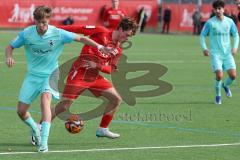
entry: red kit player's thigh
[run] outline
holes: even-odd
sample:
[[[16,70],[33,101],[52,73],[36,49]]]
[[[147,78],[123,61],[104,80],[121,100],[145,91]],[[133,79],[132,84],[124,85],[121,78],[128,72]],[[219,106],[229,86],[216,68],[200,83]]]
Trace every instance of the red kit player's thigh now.
[[[87,88],[85,87],[74,84],[66,84],[63,92],[62,95],[63,98],[75,99]]]
[[[64,90],[62,94],[62,97],[66,98],[75,99],[86,89],[89,87],[89,84],[87,83],[82,79],[82,74],[83,76],[84,71],[78,70],[74,70],[70,72],[68,76],[66,84]]]
[[[101,96],[102,91],[104,91],[108,89],[113,87],[111,83],[111,82],[108,81],[108,80],[101,76],[99,76],[93,85],[90,85],[92,86],[88,89],[97,97]]]

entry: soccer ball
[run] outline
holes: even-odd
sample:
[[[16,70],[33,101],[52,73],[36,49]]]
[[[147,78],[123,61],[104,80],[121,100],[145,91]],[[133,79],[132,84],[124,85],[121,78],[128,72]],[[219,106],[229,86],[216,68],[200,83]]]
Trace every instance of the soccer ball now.
[[[76,115],[72,115],[65,123],[65,127],[68,132],[73,134],[77,134],[78,133],[82,130],[84,125],[84,121],[83,121]]]

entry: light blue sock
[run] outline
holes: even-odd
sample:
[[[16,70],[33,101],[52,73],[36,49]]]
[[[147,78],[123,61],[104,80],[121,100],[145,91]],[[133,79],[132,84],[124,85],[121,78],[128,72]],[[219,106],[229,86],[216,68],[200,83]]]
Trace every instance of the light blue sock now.
[[[222,81],[221,80],[219,81],[215,80],[215,86],[216,96],[221,96],[221,91]]]
[[[229,77],[225,80],[224,85],[226,87],[228,87],[235,81],[233,80]]]
[[[42,128],[41,133],[41,146],[47,146],[48,144],[48,140],[51,124],[51,123],[44,121],[43,121],[41,125],[41,130]]]
[[[32,130],[34,133],[37,129],[37,125],[31,116],[29,116],[25,121],[24,119],[25,124],[27,124]]]

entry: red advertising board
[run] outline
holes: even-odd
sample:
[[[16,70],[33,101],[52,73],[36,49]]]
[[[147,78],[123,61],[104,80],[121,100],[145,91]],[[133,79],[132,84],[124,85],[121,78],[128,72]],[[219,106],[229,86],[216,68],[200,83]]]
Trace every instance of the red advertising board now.
[[[192,16],[197,6],[193,4],[164,4],[162,7],[163,12],[165,8],[168,7],[170,8],[172,13],[170,27],[170,32],[192,32],[193,28],[193,23]],[[210,16],[212,9],[212,8],[211,4],[205,4],[201,6],[200,10],[202,17],[202,21],[204,22],[208,20]],[[235,5],[226,5],[225,8],[225,12],[237,14],[238,13],[237,9]]]
[[[104,6],[109,8],[111,5],[111,0],[80,0],[82,1],[76,0],[7,0],[9,1],[4,0],[0,0],[0,11],[3,11],[0,15],[0,28],[15,28],[24,27],[33,23],[33,18],[32,14],[36,6],[43,5],[47,5],[53,7],[53,16],[51,20],[51,24],[55,25],[59,25],[65,19],[70,15],[75,20],[75,24],[88,25],[102,25],[101,14],[102,10]],[[139,10],[144,7],[148,16],[148,21],[147,25],[153,27],[157,27],[158,17],[157,19],[158,9],[157,0],[120,0],[120,8],[125,10],[128,16],[136,18]]]

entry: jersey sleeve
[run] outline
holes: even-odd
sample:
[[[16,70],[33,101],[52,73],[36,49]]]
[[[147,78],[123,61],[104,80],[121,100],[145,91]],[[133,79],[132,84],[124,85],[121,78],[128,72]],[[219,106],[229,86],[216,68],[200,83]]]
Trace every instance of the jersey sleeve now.
[[[231,25],[230,32],[233,36],[233,48],[238,48],[239,42],[239,37],[238,30],[234,22],[232,21],[231,20]]]
[[[207,36],[209,34],[210,28],[210,22],[206,22],[206,23],[203,28],[201,32],[201,36]]]
[[[114,66],[101,66],[98,68],[101,72],[109,74],[111,73],[116,69],[118,69]]]
[[[74,25],[69,25],[65,26],[58,26],[58,28],[64,29],[64,30],[76,33],[83,34],[86,36],[89,36],[97,33],[106,32],[107,30],[106,28],[99,26],[90,26]]]
[[[99,67],[99,69],[101,72],[109,74],[113,72],[113,71],[117,69],[117,67],[115,66],[103,66]]]
[[[200,35],[200,43],[203,50],[206,50],[207,49],[206,40],[205,42],[205,37],[209,34],[210,30],[210,23],[208,22],[207,21],[203,28]]]
[[[60,29],[60,33],[62,38],[63,43],[69,43],[73,41],[73,39],[74,41],[77,35],[74,33],[67,31],[66,31],[62,29]]]
[[[24,31],[20,31],[22,32],[19,32],[18,36],[9,44],[14,48],[18,48],[24,45],[25,43],[24,35]]]

